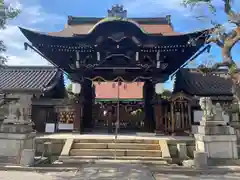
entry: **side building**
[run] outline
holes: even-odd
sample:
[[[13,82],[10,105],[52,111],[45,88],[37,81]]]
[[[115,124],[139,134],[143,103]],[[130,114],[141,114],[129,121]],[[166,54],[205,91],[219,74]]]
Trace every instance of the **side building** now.
[[[181,95],[190,97],[192,99],[191,103],[192,113],[192,119],[193,119],[192,123],[197,123],[200,121],[202,114],[199,104],[199,97],[211,97],[213,104],[217,102],[220,103],[223,108],[229,108],[231,105],[234,99],[232,91],[232,84],[226,69],[221,69],[213,73],[205,75],[200,72],[196,69],[181,68],[177,73],[174,84],[173,93],[176,96]],[[226,113],[223,115],[226,121],[230,121],[231,117],[229,117],[228,113]]]
[[[39,132],[44,132],[46,122],[50,120],[55,121],[57,120],[56,114],[53,105],[43,104],[39,104],[38,102],[44,99],[47,101],[50,101],[56,99],[61,99],[66,97],[66,93],[64,84],[63,73],[54,67],[44,66],[8,66],[0,68],[0,87],[1,99],[0,104],[1,108],[0,113],[1,122],[9,113],[8,104],[12,101],[20,101],[21,98],[31,102],[22,102],[30,104],[29,115],[34,123],[35,125],[35,129]]]

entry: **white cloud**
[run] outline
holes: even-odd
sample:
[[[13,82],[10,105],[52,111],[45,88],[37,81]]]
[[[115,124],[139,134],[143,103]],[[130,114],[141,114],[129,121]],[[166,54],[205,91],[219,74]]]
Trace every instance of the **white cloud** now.
[[[32,29],[36,26],[45,27],[47,26],[49,29],[49,24],[55,25],[48,22],[52,21],[63,24],[62,20],[66,21],[67,20],[55,14],[51,14],[44,12],[43,8],[37,3],[33,4],[24,4],[22,0],[20,4],[20,0],[5,0],[6,3],[10,4],[14,7],[16,7],[21,10],[20,15],[14,20],[7,25],[7,29],[1,30],[0,39],[4,41],[4,42],[7,47],[7,51],[3,54],[8,57],[7,65],[50,65],[50,63],[35,52],[31,50],[24,51],[24,44],[27,40],[20,31],[16,25],[21,26],[27,27]],[[30,2],[36,2],[35,0]]]
[[[25,52],[27,53],[24,53],[20,56],[11,56],[11,54],[8,58],[8,65],[15,65],[22,66],[26,65],[37,66],[45,65],[47,66],[51,65],[50,63],[43,58],[39,56],[39,55],[34,52],[29,53]]]
[[[123,0],[123,3],[126,8],[131,16],[138,16],[155,15],[160,16],[164,15],[173,14],[176,16],[181,17],[186,17],[199,16],[203,15],[206,16],[210,16],[210,14],[208,10],[210,10],[206,4],[207,3],[201,3],[193,9],[187,8],[183,6],[183,0],[130,0],[132,1],[127,0]],[[223,12],[223,0],[212,0],[212,3],[217,10]],[[233,6],[235,10],[239,10],[240,8],[240,1],[238,0],[234,2],[233,0],[234,4]]]
[[[18,18],[23,20],[24,18],[25,25],[27,24],[32,25],[40,23],[47,23],[53,22],[58,23],[64,20],[67,20],[63,17],[52,13],[48,13],[44,12],[44,9],[39,5],[32,5],[34,6],[30,6],[24,7],[23,5],[22,11]],[[49,25],[54,24],[52,23]]]
[[[9,25],[7,29],[3,30],[0,34],[0,39],[4,41],[8,49],[6,53],[4,55],[8,57],[8,65],[49,65],[48,61],[44,59],[36,53],[30,50],[26,51],[24,49],[24,42],[26,42],[26,39],[22,34],[18,28],[18,27],[10,25]]]
[[[138,16],[150,14],[168,14],[172,12],[172,11],[181,12],[183,12],[185,16],[186,15],[189,13],[181,4],[182,0],[134,0],[130,1],[125,0],[124,2],[124,6],[125,6],[129,13],[129,14]]]

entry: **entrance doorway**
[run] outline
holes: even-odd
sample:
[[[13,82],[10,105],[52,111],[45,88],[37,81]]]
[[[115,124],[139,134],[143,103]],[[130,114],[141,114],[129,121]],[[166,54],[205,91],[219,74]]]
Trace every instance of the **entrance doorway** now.
[[[93,132],[100,132],[115,133],[115,130],[118,123],[119,123],[118,130],[119,133],[131,133],[143,131],[144,125],[144,115],[142,102],[121,102],[120,100],[119,105],[119,109],[118,109],[117,102],[102,102],[94,104],[93,111]],[[118,116],[118,112],[119,110],[119,118]]]
[[[111,82],[109,81],[100,82],[88,81],[89,82],[84,81],[82,89],[82,95],[84,100],[82,105],[83,111],[82,132],[91,132],[96,131],[108,133],[129,132],[143,131],[148,132],[154,132],[154,114],[152,102],[154,91],[153,84],[147,81],[143,82],[125,82],[120,79],[114,79],[116,80]]]

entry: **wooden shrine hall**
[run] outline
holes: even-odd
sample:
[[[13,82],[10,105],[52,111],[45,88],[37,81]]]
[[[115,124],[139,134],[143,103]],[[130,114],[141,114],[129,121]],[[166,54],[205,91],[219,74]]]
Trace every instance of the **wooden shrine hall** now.
[[[50,62],[57,68],[66,74],[73,83],[72,102],[61,102],[62,107],[72,103],[74,111],[73,118],[74,131],[82,132],[95,129],[94,120],[93,115],[96,97],[96,83],[100,84],[112,81],[118,90],[120,85],[124,87],[126,83],[143,83],[142,92],[142,103],[135,103],[137,107],[134,111],[140,110],[143,114],[143,119],[140,123],[143,131],[147,132],[162,131],[175,131],[175,124],[170,120],[174,118],[173,109],[187,112],[187,115],[182,113],[178,113],[178,117],[184,120],[184,125],[180,125],[179,129],[184,129],[186,123],[190,128],[190,115],[191,110],[188,103],[181,96],[172,97],[171,101],[177,102],[176,107],[168,106],[163,110],[161,107],[163,103],[167,104],[168,100],[160,100],[156,98],[155,87],[156,83],[164,83],[175,72],[205,46],[205,40],[208,35],[207,30],[203,31],[185,34],[179,33],[174,31],[170,16],[151,18],[128,18],[126,10],[120,5],[116,5],[107,11],[107,17],[75,17],[69,16],[67,23],[62,31],[58,32],[42,33],[22,28],[20,29],[24,35],[32,44],[24,43],[26,49],[30,48]],[[108,128],[112,133],[112,126],[116,126],[116,119],[120,119],[116,115],[116,108],[114,111],[112,104],[125,106],[123,98],[116,101],[110,101],[111,106],[106,103],[100,103],[100,106],[108,107],[107,112],[109,119]]]

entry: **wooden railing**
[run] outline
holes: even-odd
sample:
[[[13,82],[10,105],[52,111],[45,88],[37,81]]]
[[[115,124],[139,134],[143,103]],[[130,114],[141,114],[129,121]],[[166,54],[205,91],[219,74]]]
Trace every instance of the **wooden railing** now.
[[[165,100],[164,103],[160,103],[155,105],[155,109],[156,115],[155,117],[157,122],[156,123],[156,131],[159,131],[165,134],[183,134],[188,133],[191,129],[191,98],[189,98],[182,93],[180,93],[173,96],[168,100]]]

